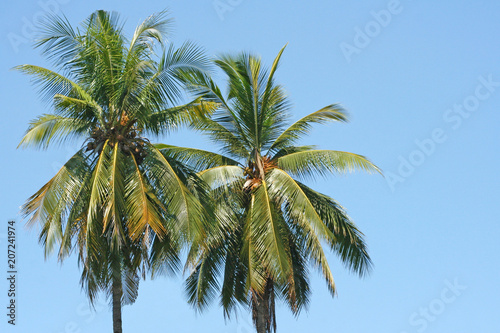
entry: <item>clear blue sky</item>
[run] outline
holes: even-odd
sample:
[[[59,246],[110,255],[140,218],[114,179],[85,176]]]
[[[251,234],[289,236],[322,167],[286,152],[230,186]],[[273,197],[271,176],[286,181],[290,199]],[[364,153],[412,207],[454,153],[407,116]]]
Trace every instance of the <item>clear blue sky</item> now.
[[[244,50],[259,53],[268,65],[282,46],[288,42],[277,77],[294,101],[294,117],[298,118],[331,103],[341,103],[351,114],[351,123],[317,127],[306,142],[317,143],[324,148],[356,152],[367,156],[384,170],[386,177],[358,174],[330,178],[310,184],[341,202],[366,236],[375,266],[372,275],[362,280],[346,272],[332,254],[329,258],[338,288],[338,297],[331,299],[320,276],[313,271],[313,294],[309,310],[295,319],[283,305],[278,306],[278,332],[401,333],[500,332],[500,269],[499,258],[500,220],[499,216],[500,180],[498,173],[500,141],[500,2],[495,0],[473,1],[284,1],[244,0],[166,1],[25,0],[1,2],[1,95],[3,120],[0,124],[2,140],[0,235],[0,285],[1,331],[62,333],[111,332],[111,313],[106,304],[90,314],[85,295],[80,290],[80,273],[74,257],[60,266],[53,257],[45,261],[35,231],[26,230],[18,213],[19,206],[48,180],[77,147],[76,143],[45,151],[15,150],[31,118],[49,111],[40,101],[28,78],[8,69],[23,63],[48,65],[30,43],[31,28],[39,15],[51,10],[63,13],[76,25],[96,9],[117,10],[126,20],[130,35],[135,25],[150,14],[168,7],[176,21],[173,39],[177,44],[189,38],[205,47],[209,55]],[[253,332],[248,314],[242,311],[236,320],[225,322],[216,301],[207,313],[195,314],[185,302],[181,277],[143,281],[136,304],[124,308],[124,332]],[[8,218],[17,220],[18,263],[17,327],[7,326],[6,233]],[[212,149],[205,139],[191,133],[179,132],[160,141]]]

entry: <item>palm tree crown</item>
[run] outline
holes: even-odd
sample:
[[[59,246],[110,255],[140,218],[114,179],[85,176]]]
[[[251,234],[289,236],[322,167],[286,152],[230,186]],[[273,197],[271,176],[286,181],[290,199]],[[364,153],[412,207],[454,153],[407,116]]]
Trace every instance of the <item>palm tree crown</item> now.
[[[308,133],[312,124],[347,120],[346,114],[339,105],[329,105],[300,119],[287,127],[290,111],[290,104],[283,88],[275,83],[274,76],[284,48],[283,47],[269,70],[264,69],[258,57],[244,53],[237,56],[223,55],[214,62],[227,76],[228,86],[226,96],[208,76],[192,75],[190,89],[206,100],[220,105],[212,117],[197,123],[197,128],[223,145],[222,150],[228,156],[218,165],[216,155],[203,157],[173,148],[171,154],[194,166],[208,168],[198,173],[211,187],[219,222],[204,244],[194,248],[191,262],[194,268],[187,281],[186,287],[190,302],[201,310],[220,288],[220,299],[226,315],[239,303],[251,308],[257,332],[269,332],[276,329],[275,314],[275,297],[282,298],[296,315],[309,302],[308,264],[320,268],[331,293],[335,294],[335,284],[322,245],[327,244],[340,258],[347,268],[362,276],[370,270],[371,264],[362,235],[339,204],[331,198],[315,191],[297,180],[329,173],[344,173],[358,169],[370,172],[379,172],[378,168],[362,156],[342,151],[320,150],[313,146],[297,146],[298,140]],[[220,275],[223,282],[217,283]]]

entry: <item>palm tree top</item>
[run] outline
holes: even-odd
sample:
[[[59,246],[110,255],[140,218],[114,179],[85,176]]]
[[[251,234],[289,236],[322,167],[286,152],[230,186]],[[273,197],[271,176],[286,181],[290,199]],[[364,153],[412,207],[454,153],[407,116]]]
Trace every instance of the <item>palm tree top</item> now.
[[[43,115],[31,123],[27,133],[20,143],[21,147],[33,146],[45,148],[53,141],[61,141],[76,137],[89,139],[89,150],[102,150],[102,144],[109,139],[111,144],[124,143],[126,153],[139,147],[148,133],[155,135],[167,133],[178,126],[189,122],[200,110],[197,101],[178,107],[173,107],[183,96],[183,76],[188,72],[207,73],[208,61],[201,48],[187,41],[178,49],[166,43],[171,22],[165,11],[151,15],[138,26],[130,40],[123,35],[123,24],[117,13],[99,10],[90,15],[82,24],[82,29],[72,27],[65,17],[55,17],[46,24],[36,45],[47,58],[51,59],[59,72],[33,65],[22,65],[14,68],[31,76],[38,87],[42,96],[53,104],[54,114]]]
[[[220,105],[210,119],[204,119],[198,122],[196,127],[222,146],[221,150],[246,167],[245,171],[249,174],[263,176],[266,171],[280,165],[279,159],[287,154],[288,163],[282,162],[296,175],[305,176],[305,168],[294,156],[304,158],[311,163],[315,157],[316,173],[323,174],[329,171],[340,172],[352,171],[359,168],[368,172],[380,172],[379,169],[362,156],[350,153],[319,150],[314,146],[297,146],[298,141],[310,132],[313,124],[324,124],[328,122],[348,122],[348,113],[338,104],[331,104],[290,124],[291,114],[291,103],[283,87],[275,82],[275,73],[286,45],[279,52],[269,70],[263,66],[260,57],[244,52],[237,55],[222,55],[213,62],[225,73],[227,80],[227,90],[225,94],[209,76],[199,75],[191,78],[190,91],[207,101]],[[333,164],[328,161],[333,158],[332,154],[344,157]]]

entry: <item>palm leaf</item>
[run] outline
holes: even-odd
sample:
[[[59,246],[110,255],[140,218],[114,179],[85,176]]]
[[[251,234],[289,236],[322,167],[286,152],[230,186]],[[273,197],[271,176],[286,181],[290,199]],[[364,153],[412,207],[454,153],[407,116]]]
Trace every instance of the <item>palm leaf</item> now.
[[[131,153],[130,157],[133,161],[134,168],[129,177],[126,186],[126,192],[128,216],[127,224],[130,237],[134,241],[148,233],[149,226],[159,239],[164,239],[167,231],[164,225],[165,221],[160,211],[162,205],[158,206],[155,202],[159,201],[149,183],[147,183],[145,176],[142,172],[134,156]]]
[[[255,193],[254,208],[252,212],[251,222],[252,240],[256,252],[263,265],[268,269],[274,280],[279,281],[289,274],[290,264],[289,252],[287,248],[286,235],[286,229],[277,212],[271,197],[265,180],[263,180],[262,185],[258,187]]]
[[[372,262],[368,254],[367,246],[363,238],[363,234],[355,225],[351,220],[343,208],[336,201],[329,197],[313,190],[303,184],[298,184],[307,196],[317,212],[321,217],[325,224],[333,234],[333,237],[326,241],[330,246],[339,256],[341,260],[347,268],[355,272],[361,277],[369,273],[372,267]]]
[[[347,114],[338,104],[334,104],[325,107],[302,118],[297,121],[289,127],[275,140],[270,149],[273,150],[278,150],[291,145],[304,135],[309,133],[313,123],[323,124],[329,121],[338,121],[347,122]]]
[[[55,115],[45,114],[30,122],[30,126],[18,146],[23,148],[34,147],[46,149],[53,141],[60,143],[69,140],[73,137],[84,136],[88,131],[87,123],[77,119],[64,117]]]
[[[347,152],[328,150],[305,150],[292,153],[279,157],[277,163],[280,168],[296,176],[305,178],[317,175],[325,176],[327,172],[334,173],[343,174],[357,170],[364,171],[370,173],[376,172],[381,173],[380,169],[363,156]]]
[[[203,150],[162,144],[156,144],[155,147],[161,151],[164,155],[190,166],[196,170],[203,170],[213,168],[218,166],[233,165],[238,165],[238,162],[222,155]]]

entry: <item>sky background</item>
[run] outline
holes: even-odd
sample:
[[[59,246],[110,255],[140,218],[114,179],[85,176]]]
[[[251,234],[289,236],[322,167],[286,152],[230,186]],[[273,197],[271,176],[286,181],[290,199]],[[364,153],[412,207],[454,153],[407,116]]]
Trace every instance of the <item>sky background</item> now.
[[[366,236],[374,266],[372,274],[363,280],[346,271],[331,252],[328,256],[339,292],[333,300],[319,274],[312,270],[312,296],[309,309],[296,319],[281,302],[277,311],[278,332],[399,333],[495,333],[500,332],[500,265],[499,261],[500,137],[500,1],[479,1],[281,1],[247,0],[165,1],[25,0],[2,1],[0,27],[1,96],[3,119],[0,124],[2,139],[0,235],[0,331],[64,333],[112,332],[111,311],[103,297],[92,313],[79,283],[80,272],[74,256],[61,265],[53,256],[45,261],[36,230],[28,231],[17,211],[24,201],[44,184],[80,145],[74,142],[44,151],[15,149],[31,119],[50,110],[40,101],[28,78],[9,69],[22,63],[50,66],[32,46],[32,34],[38,20],[47,12],[64,13],[75,26],[97,9],[118,11],[126,21],[126,31],[130,37],[135,26],[152,13],[168,7],[176,22],[171,40],[178,45],[185,40],[196,41],[212,56],[225,52],[250,51],[260,55],[269,66],[281,47],[288,43],[276,79],[286,88],[294,104],[294,120],[331,103],[340,103],[351,113],[351,123],[316,127],[304,143],[314,143],[323,148],[349,151],[365,155],[382,168],[386,176],[355,174],[318,180],[309,184],[339,201]],[[217,301],[204,314],[196,314],[186,303],[181,276],[142,281],[136,304],[123,308],[123,332],[253,332],[249,313],[242,309],[236,319],[225,322]],[[16,220],[18,273],[17,290],[17,326],[7,325],[7,220]],[[165,143],[214,149],[203,137],[185,130],[157,140]]]

